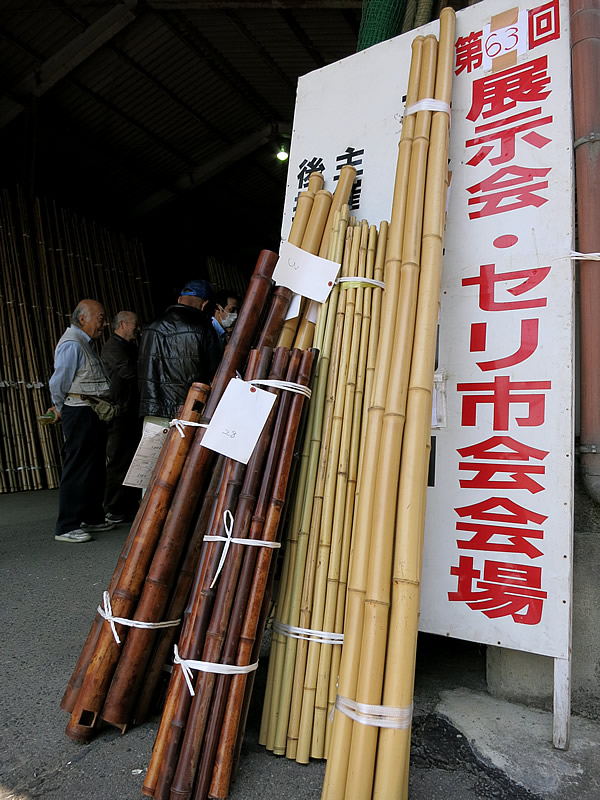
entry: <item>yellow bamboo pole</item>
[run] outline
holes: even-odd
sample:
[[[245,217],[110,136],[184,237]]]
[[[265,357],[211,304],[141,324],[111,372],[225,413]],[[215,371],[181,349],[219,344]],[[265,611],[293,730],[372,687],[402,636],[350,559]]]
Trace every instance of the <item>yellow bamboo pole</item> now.
[[[373,507],[378,512],[374,515],[372,531],[372,552],[369,562],[356,701],[363,704],[376,705],[381,703],[390,601],[390,585],[399,470],[404,427],[419,278],[424,191],[431,115],[431,111],[419,111],[416,116],[409,182],[409,200],[406,210],[399,304],[394,340],[392,368],[386,398]],[[348,782],[357,800],[371,798],[378,734],[378,728],[357,723],[353,726],[348,775]],[[437,40],[429,35],[424,42],[419,98],[430,98],[434,90]]]
[[[431,413],[443,247],[443,237],[447,188],[448,114],[437,110],[433,114],[427,172],[418,307],[407,407],[397,510],[397,529],[393,564],[392,603],[383,700],[383,705],[407,709],[407,720],[412,703],[420,595],[420,584],[429,446],[431,431]],[[407,798],[411,725],[407,722],[405,727],[398,729],[384,729],[380,731],[374,798],[385,800],[392,797]],[[446,7],[440,15],[440,39],[435,98],[449,104],[451,95],[455,20],[454,10]]]
[[[353,183],[356,176],[356,168],[351,165],[345,165],[341,170],[328,216],[325,224],[321,241],[317,252],[320,257],[326,258],[329,250],[329,242],[336,212],[348,203]],[[311,299],[301,321],[294,346],[301,349],[306,349],[312,345],[314,325],[310,320],[316,316],[319,304]]]
[[[380,442],[383,412],[391,363],[392,332],[395,325],[400,279],[400,266],[409,169],[415,121],[412,115],[404,119],[398,154],[391,222],[388,234],[385,275],[386,285],[383,298],[383,315],[388,324],[378,350],[372,401],[368,412],[366,442],[359,486],[353,550],[348,585],[346,620],[338,686],[338,695],[351,699],[355,697],[361,644],[370,542],[370,535],[378,451]],[[345,797],[352,730],[352,721],[338,710],[335,714],[322,797],[326,800],[341,800]],[[417,101],[423,44],[423,37],[418,36],[412,43],[412,55],[407,94],[407,105]]]
[[[289,242],[297,247],[301,247],[312,210],[316,191],[310,189],[299,194],[297,202],[296,210],[288,238]],[[280,333],[277,346],[282,347],[291,348],[297,331],[300,315],[285,320]],[[312,173],[311,177],[320,175],[320,173]]]
[[[313,593],[309,601],[312,605],[302,610],[310,621],[305,626],[317,630],[324,630],[323,623],[331,558],[339,560],[341,548],[341,528],[335,529],[333,524],[335,508],[340,496],[336,490],[338,464],[341,454],[345,404],[347,397],[346,388],[347,376],[351,361],[355,328],[356,288],[344,289],[342,284],[342,294],[346,303],[338,303],[338,318],[341,331],[340,351],[328,401],[331,424],[330,444],[322,460],[321,474],[322,480],[318,482],[315,494],[315,505],[320,504],[322,512],[315,514],[314,508],[312,525],[319,540]],[[315,695],[321,644],[311,640],[307,645],[306,667],[304,675],[297,675],[297,698],[301,703],[296,760],[302,763],[308,763],[311,749]],[[361,248],[361,228],[355,227],[353,233],[350,261],[345,277],[355,277],[360,274],[359,267]],[[324,742],[315,745],[322,759]],[[288,735],[288,746],[293,737],[290,724]],[[368,233],[368,226],[365,221],[362,228]],[[334,538],[334,531],[339,535]]]
[[[333,339],[336,308],[339,289],[335,286],[326,304],[323,304],[323,313],[327,312],[320,355],[316,370],[313,395],[309,409],[309,421],[306,438],[309,445],[306,487],[304,496],[300,500],[301,513],[299,526],[293,530],[297,540],[294,568],[292,569],[289,600],[283,608],[284,614],[278,618],[280,622],[292,625],[298,624],[302,582],[307,556],[312,503],[323,425],[322,411],[327,384],[327,375]],[[295,659],[295,639],[276,634],[274,639],[275,645],[271,657],[276,659],[267,735],[266,746],[277,754],[284,754],[285,750],[291,688],[291,680]],[[347,205],[340,216],[339,230],[335,244],[330,253],[331,258],[339,263],[342,259],[349,212]],[[280,722],[280,714],[285,714],[285,722]]]
[[[320,450],[318,457],[316,480],[312,494],[308,536],[309,542],[303,580],[301,584],[301,598],[297,625],[302,628],[310,628],[314,583],[319,551],[319,539],[320,525],[323,503],[325,474],[332,433],[332,410],[341,352],[345,302],[345,293],[338,293],[336,310],[330,309],[330,313],[335,313],[333,341],[327,367],[328,371],[323,416]],[[300,638],[295,645],[295,660],[293,672],[287,733],[280,724],[277,731],[278,742],[286,734],[286,754],[288,758],[296,758],[297,743],[301,711],[302,691],[308,646],[306,639]],[[348,275],[352,250],[353,228],[347,227],[346,237],[341,274]]]
[[[348,460],[347,479],[343,517],[342,551],[336,589],[337,595],[331,608],[332,618],[327,611],[323,627],[336,633],[343,633],[346,593],[354,515],[356,486],[364,406],[363,394],[365,390],[367,359],[371,339],[376,338],[372,329],[372,308],[374,295],[378,296],[380,305],[382,288],[373,289],[366,286],[363,291],[361,318],[360,349],[358,353],[353,402],[352,431]],[[325,742],[323,756],[327,757],[331,735],[330,713],[334,704],[341,652],[341,646],[322,648],[317,686],[315,714],[315,740],[319,740],[321,730],[325,731]],[[373,279],[378,236],[376,226],[371,226],[369,230],[365,268],[365,278]],[[381,280],[383,272],[383,259],[380,263],[380,277],[374,279]],[[360,290],[356,308],[360,307]],[[353,380],[350,373],[348,384]],[[377,316],[376,325],[380,324]]]

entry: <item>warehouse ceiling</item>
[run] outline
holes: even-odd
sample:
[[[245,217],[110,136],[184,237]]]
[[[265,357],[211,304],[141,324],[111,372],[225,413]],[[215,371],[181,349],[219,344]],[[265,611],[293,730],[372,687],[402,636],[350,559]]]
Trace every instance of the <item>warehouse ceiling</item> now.
[[[356,52],[362,1],[356,0],[122,0],[0,0],[0,144],[2,148],[2,185],[18,182],[30,192],[56,198],[61,204],[123,230],[141,235],[153,269],[189,270],[208,253],[251,269],[259,248],[277,246],[288,167],[275,154],[291,135],[297,77]]]

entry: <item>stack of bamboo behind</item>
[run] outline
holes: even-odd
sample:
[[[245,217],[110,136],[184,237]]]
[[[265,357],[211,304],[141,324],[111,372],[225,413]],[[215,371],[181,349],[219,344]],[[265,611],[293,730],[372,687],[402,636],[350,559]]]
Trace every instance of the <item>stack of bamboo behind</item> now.
[[[239,267],[239,266],[222,261],[216,257],[208,255],[206,263],[208,278],[215,291],[224,290],[231,290],[243,297],[246,293],[248,282],[247,277]]]
[[[393,324],[382,338],[377,360],[374,389],[367,419],[366,442],[358,492],[355,543],[349,578],[346,619],[335,711],[323,796],[327,799],[407,798],[414,667],[418,621],[421,561],[437,320],[439,300],[447,175],[448,112],[422,110],[404,117],[386,262],[385,315]],[[440,48],[433,36],[414,40],[407,103],[432,97],[448,105],[450,98],[455,12],[445,8],[440,18]]]
[[[374,369],[378,342],[382,290],[366,281],[382,281],[388,223],[381,223],[379,237],[376,228],[364,221],[341,231],[341,242],[345,239],[341,282],[322,309],[315,337],[321,353],[299,481],[288,533],[288,544],[279,593],[260,740],[269,749],[306,763],[310,756],[321,758],[325,756],[330,726],[326,724],[329,707],[333,706],[340,645],[320,641],[321,635],[342,634],[346,586],[354,510],[354,495],[361,443],[361,426]],[[339,231],[335,230],[332,240],[334,251]],[[300,627],[305,633],[292,630]]]
[[[158,623],[165,619],[178,619],[183,612],[202,547],[202,541],[219,487],[220,458],[201,445],[204,429],[187,426],[183,439],[174,428],[170,433],[108,588],[113,615],[143,623]],[[116,642],[110,626],[97,615],[62,701],[61,706],[71,714],[66,733],[77,741],[88,741],[101,718],[124,730],[133,719],[139,719],[152,708],[153,696],[165,661],[163,641],[173,643],[173,628],[167,628],[160,638],[154,628],[116,626],[123,645]],[[262,349],[272,347],[279,333],[291,296],[288,290],[279,289],[273,294],[262,331],[260,325],[273,288],[271,278],[277,255],[264,250],[259,258],[235,329],[210,388],[195,387],[188,397],[183,413],[188,420],[209,422],[227,384],[244,365],[251,346],[258,333]],[[157,655],[151,660],[154,644]],[[199,400],[207,406],[197,408]],[[213,481],[208,483],[213,469]]]
[[[51,203],[37,199],[31,204],[27,203],[21,190],[3,191],[0,200],[0,343],[2,370],[0,377],[0,492],[57,487],[59,481],[62,438],[60,426],[40,426],[36,419],[52,404],[47,384],[53,369],[53,356],[56,343],[70,322],[70,316],[77,302],[84,297],[92,297],[104,303],[109,318],[124,308],[134,310],[144,322],[152,317],[149,288],[141,247],[137,244],[85,220]]]

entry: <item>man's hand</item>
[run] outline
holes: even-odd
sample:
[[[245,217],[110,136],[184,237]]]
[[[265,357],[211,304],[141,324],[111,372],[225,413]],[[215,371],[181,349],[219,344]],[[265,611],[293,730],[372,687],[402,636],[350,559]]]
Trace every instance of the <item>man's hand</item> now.
[[[56,424],[61,418],[61,413],[57,410],[56,406],[51,406],[46,412],[46,414],[52,414],[54,415],[54,419],[52,420],[52,424]]]

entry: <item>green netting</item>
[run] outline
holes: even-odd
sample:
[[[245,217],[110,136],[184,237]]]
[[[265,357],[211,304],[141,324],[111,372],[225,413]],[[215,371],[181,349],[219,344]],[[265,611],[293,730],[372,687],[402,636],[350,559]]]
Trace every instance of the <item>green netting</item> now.
[[[402,23],[405,13],[406,0],[364,0],[357,47],[357,52],[373,45],[391,38],[401,33]]]

